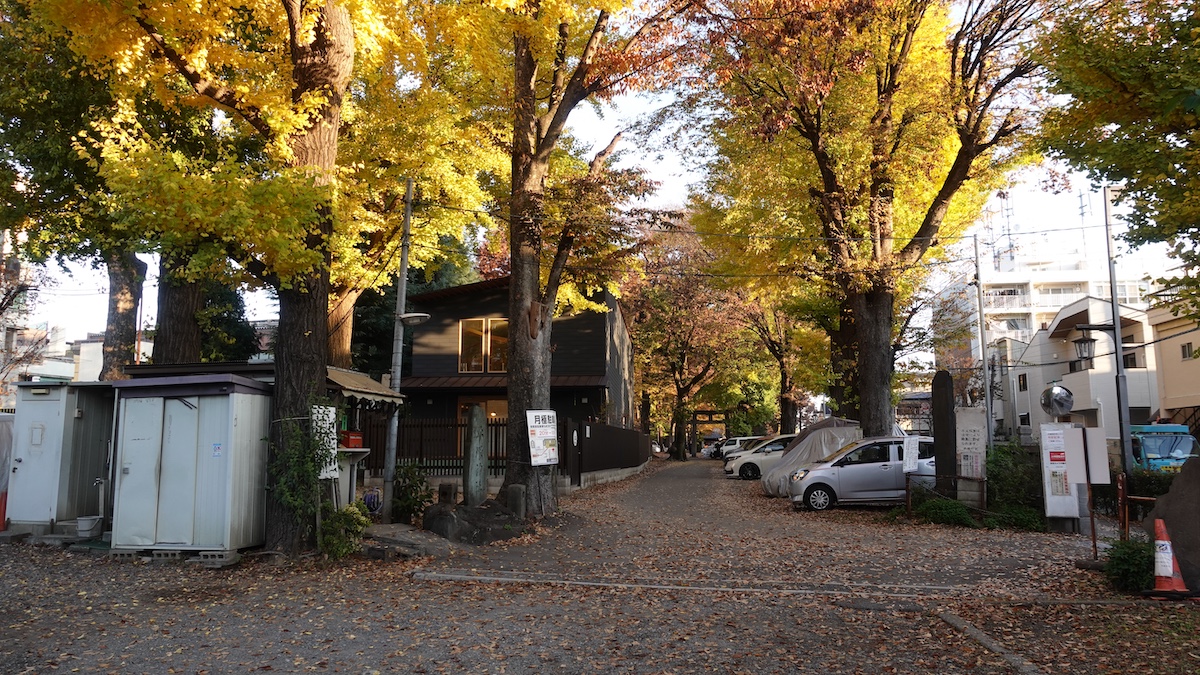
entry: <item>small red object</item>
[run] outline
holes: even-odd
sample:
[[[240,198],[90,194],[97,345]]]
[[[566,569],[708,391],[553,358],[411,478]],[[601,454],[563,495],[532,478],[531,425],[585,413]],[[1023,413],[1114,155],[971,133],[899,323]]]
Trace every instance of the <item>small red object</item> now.
[[[340,443],[343,447],[350,448],[363,448],[363,435],[361,431],[356,431],[342,430],[340,433]]]

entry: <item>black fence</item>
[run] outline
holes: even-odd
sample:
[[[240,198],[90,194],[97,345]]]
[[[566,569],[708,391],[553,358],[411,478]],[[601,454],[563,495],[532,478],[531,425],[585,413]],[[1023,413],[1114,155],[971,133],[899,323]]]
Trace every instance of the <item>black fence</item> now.
[[[592,423],[579,423],[572,420],[564,420],[559,423],[560,470],[571,476],[572,483],[578,485],[582,473],[640,466],[650,458],[650,438],[639,431]],[[424,469],[427,476],[462,475],[464,467],[464,446],[467,436],[466,421],[453,419],[407,419],[400,419],[397,441],[397,464],[416,463]],[[363,418],[361,422],[365,445],[373,449],[365,462],[366,469],[373,475],[383,475],[388,419],[384,414]],[[506,466],[506,419],[487,420],[488,475],[499,476],[504,474]]]

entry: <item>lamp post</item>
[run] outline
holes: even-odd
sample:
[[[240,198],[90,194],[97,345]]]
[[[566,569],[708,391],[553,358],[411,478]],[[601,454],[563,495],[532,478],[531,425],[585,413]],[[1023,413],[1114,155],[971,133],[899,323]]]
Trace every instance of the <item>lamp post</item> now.
[[[394,326],[393,349],[389,384],[392,391],[399,393],[402,365],[404,328],[422,323],[431,317],[426,313],[405,313],[413,188],[413,179],[406,179],[401,246],[401,262],[397,278],[397,293]],[[388,426],[387,445],[385,453],[382,522],[391,523],[391,505],[394,495],[394,486],[398,437],[399,411],[400,406],[398,402],[394,407]]]

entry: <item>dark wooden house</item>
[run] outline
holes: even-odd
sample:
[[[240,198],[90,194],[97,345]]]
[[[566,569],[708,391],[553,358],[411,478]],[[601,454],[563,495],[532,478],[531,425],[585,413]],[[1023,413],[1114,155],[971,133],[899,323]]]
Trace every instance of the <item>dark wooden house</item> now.
[[[413,327],[412,372],[401,381],[400,391],[408,397],[410,418],[457,418],[469,403],[483,403],[490,418],[507,418],[508,277],[411,296],[409,300],[415,311],[428,313],[431,317],[426,323]],[[563,418],[596,422],[629,429],[634,423],[632,344],[616,299],[606,292],[600,300],[610,309],[606,313],[584,312],[554,318],[552,332],[551,407]]]

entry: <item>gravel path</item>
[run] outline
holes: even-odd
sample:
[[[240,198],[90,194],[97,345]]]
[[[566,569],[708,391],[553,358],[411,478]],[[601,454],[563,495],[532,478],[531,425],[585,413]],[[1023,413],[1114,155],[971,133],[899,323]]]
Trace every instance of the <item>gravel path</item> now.
[[[1019,673],[1196,672],[1200,664],[1200,610],[1189,604],[1148,603],[1111,595],[1095,574],[1074,569],[1073,561],[1091,551],[1083,537],[971,530],[889,522],[883,508],[838,509],[827,513],[793,513],[786,501],[763,498],[756,483],[723,480],[718,462],[655,463],[644,476],[578,493],[563,501],[565,514],[534,536],[445,558],[385,563],[358,558],[339,564],[310,563],[279,565],[254,557],[231,569],[213,571],[177,563],[119,563],[101,557],[22,545],[0,547],[0,673],[462,672],[669,673]]]

